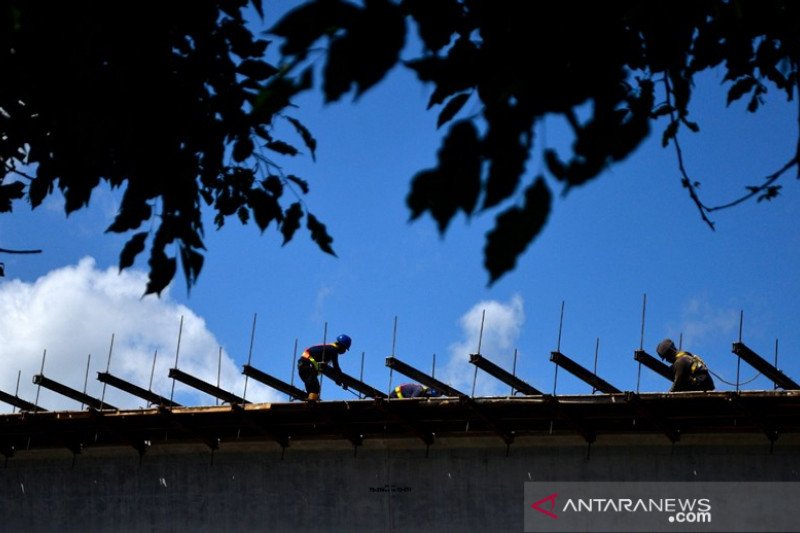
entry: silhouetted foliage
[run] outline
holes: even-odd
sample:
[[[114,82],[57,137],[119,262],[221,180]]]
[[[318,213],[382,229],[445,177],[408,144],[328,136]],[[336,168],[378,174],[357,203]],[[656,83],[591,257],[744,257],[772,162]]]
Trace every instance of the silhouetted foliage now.
[[[800,53],[800,4],[776,0],[703,0],[676,2],[663,0],[526,2],[515,0],[312,0],[289,13],[269,31],[281,39],[282,61],[276,66],[263,60],[268,41],[258,38],[244,22],[249,0],[141,2],[32,2],[0,0],[0,163],[0,213],[25,197],[34,209],[58,189],[64,195],[67,214],[88,206],[94,188],[103,183],[125,188],[119,212],[107,231],[131,234],[120,255],[120,270],[131,266],[149,246],[149,293],[161,293],[180,267],[189,286],[195,283],[203,267],[203,205],[211,208],[218,229],[232,216],[265,232],[273,222],[287,244],[303,224],[320,250],[335,255],[325,226],[297,199],[285,207],[284,191],[308,194],[308,182],[284,171],[271,158],[317,152],[317,139],[298,119],[286,114],[294,95],[313,88],[313,60],[324,54],[321,87],[328,103],[368,91],[398,65],[409,69],[432,88],[428,108],[440,106],[437,127],[447,127],[435,166],[414,175],[407,201],[413,220],[429,212],[443,234],[456,214],[496,211],[496,227],[487,234],[485,264],[492,282],[514,267],[519,256],[545,227],[552,205],[551,182],[559,183],[563,195],[633,153],[650,134],[655,120],[666,120],[661,142],[675,148],[683,183],[708,225],[708,214],[752,198],[771,201],[781,190],[774,182],[799,163],[796,156],[735,201],[711,208],[703,203],[681,157],[679,134],[700,129],[688,116],[694,77],[713,67],[723,70],[729,104],[744,99],[750,111],[758,111],[769,88],[778,89],[791,99],[796,88]],[[527,175],[536,125],[547,115],[563,116],[575,134],[570,153],[563,154],[542,146],[547,175]],[[401,59],[412,26],[425,46],[420,57]],[[298,138],[277,138],[277,122],[288,124]],[[261,14],[261,0],[252,0],[252,7]],[[464,109],[479,111],[464,118]]]
[[[88,206],[93,190],[102,182],[125,188],[120,209],[108,232],[134,232],[120,254],[120,270],[131,266],[150,243],[148,293],[159,293],[173,280],[179,259],[189,287],[202,271],[204,245],[203,204],[212,207],[218,228],[233,214],[244,224],[252,218],[262,232],[273,222],[288,242],[307,213],[299,201],[282,208],[282,195],[286,186],[308,193],[307,183],[296,176],[285,176],[268,154],[297,155],[301,150],[286,140],[274,137],[274,122],[284,120],[296,130],[303,145],[314,157],[317,141],[298,119],[285,115],[291,96],[310,86],[310,77],[293,73],[291,80],[263,59],[269,41],[257,38],[245,24],[246,0],[154,2],[0,2],[0,161],[4,169],[0,178],[0,212],[11,211],[13,201],[26,197],[34,208],[57,189],[64,194],[67,214]],[[312,238],[326,253],[334,253],[324,225],[308,214],[308,226]],[[252,5],[261,14],[261,0],[254,0]]]
[[[322,86],[327,101],[334,101],[354,90],[357,98],[399,64],[413,70],[421,81],[434,87],[427,107],[441,106],[437,127],[455,120],[468,101],[479,102],[480,113],[452,123],[439,152],[438,165],[414,175],[407,201],[413,220],[428,211],[443,234],[458,211],[469,216],[479,211],[498,210],[496,225],[487,236],[484,261],[492,282],[515,267],[517,258],[543,229],[551,209],[551,191],[544,178],[527,177],[525,171],[533,144],[534,126],[547,115],[562,115],[575,133],[571,153],[562,155],[544,146],[543,159],[551,177],[561,183],[562,194],[597,177],[612,164],[628,157],[649,136],[654,120],[667,119],[661,142],[675,146],[683,182],[705,221],[714,228],[707,214],[751,198],[771,200],[781,189],[772,183],[798,162],[797,156],[742,197],[726,205],[709,207],[698,198],[695,182],[683,166],[677,134],[683,129],[699,131],[699,125],[688,119],[694,76],[707,69],[722,68],[730,103],[746,98],[748,111],[757,111],[770,84],[791,99],[797,84],[797,63],[800,56],[800,4],[774,0],[703,0],[680,2],[650,0],[589,2],[580,1],[528,2],[509,0],[364,0],[361,5],[340,0],[316,0],[303,3],[277,23],[270,32],[283,38],[281,51],[286,59],[302,64],[322,38],[328,41]],[[400,50],[412,21],[424,48],[422,56],[400,61]]]

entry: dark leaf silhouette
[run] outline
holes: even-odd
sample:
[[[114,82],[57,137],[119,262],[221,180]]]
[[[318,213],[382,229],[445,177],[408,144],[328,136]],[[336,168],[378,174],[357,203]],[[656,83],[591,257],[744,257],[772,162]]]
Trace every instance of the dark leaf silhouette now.
[[[304,194],[308,194],[309,190],[310,190],[307,182],[304,180],[294,175],[286,175],[286,179],[299,186]]]
[[[273,141],[266,144],[265,147],[278,153],[286,155],[294,156],[298,154],[298,150],[294,147],[287,143],[282,141]]]
[[[145,246],[145,240],[147,236],[147,232],[140,232],[133,235],[124,246],[120,256],[119,268],[120,272],[134,264],[136,256],[144,250]]]
[[[333,239],[328,235],[326,227],[324,224],[320,223],[316,217],[310,213],[307,213],[307,227],[310,231],[312,240],[317,243],[317,244],[322,251],[331,255],[337,256],[331,246]]]
[[[281,226],[281,232],[284,237],[283,245],[284,245],[290,241],[296,231],[300,226],[300,220],[303,215],[303,210],[299,202],[294,202],[286,212]]]
[[[294,126],[296,130],[301,136],[306,146],[309,150],[313,159],[316,160],[316,151],[317,143],[315,139],[310,132],[301,122],[294,118],[290,117],[286,117],[287,121],[288,121]]]
[[[411,190],[407,198],[407,204],[411,211],[412,220],[418,217],[427,210],[436,221],[440,232],[444,233],[453,216],[460,210],[469,215],[473,212],[480,192],[480,180],[481,168],[480,147],[475,127],[471,122],[462,121],[454,124],[451,128],[438,155],[439,164],[436,168],[418,173],[413,179]]]
[[[345,34],[332,38],[325,70],[324,90],[326,101],[336,101],[351,90],[354,84],[356,97],[381,80],[398,61],[400,52],[405,42],[405,23],[402,12],[397,5],[388,0],[365,0],[364,7],[347,22]]]
[[[515,267],[517,259],[524,251],[530,243],[542,230],[547,220],[551,208],[552,198],[544,179],[540,177],[527,190],[525,194],[525,204],[521,207],[513,207],[498,215],[495,228],[487,234],[487,238],[484,257],[484,264],[490,275],[490,284],[498,280],[502,275]]]
[[[441,112],[437,121],[437,128],[440,127],[451,120],[461,109],[470,97],[471,94],[465,93],[463,94],[457,95],[450,99]]]

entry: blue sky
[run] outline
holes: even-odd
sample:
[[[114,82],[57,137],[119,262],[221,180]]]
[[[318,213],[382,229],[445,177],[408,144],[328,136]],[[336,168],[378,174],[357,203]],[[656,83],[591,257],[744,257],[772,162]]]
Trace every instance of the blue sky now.
[[[273,227],[261,236],[256,227],[231,220],[217,232],[210,215],[206,222],[207,259],[198,285],[189,292],[180,278],[160,298],[144,297],[146,257],[120,276],[115,268],[125,237],[101,233],[115,215],[121,191],[97,190],[89,210],[64,217],[63,200],[55,195],[33,212],[22,202],[11,215],[0,217],[0,247],[45,249],[38,256],[4,256],[7,277],[0,279],[1,390],[13,393],[20,375],[19,395],[32,401],[37,391],[30,378],[39,372],[46,349],[45,374],[82,391],[89,353],[91,358],[87,393],[100,397],[103,386],[93,376],[106,369],[112,334],[114,341],[110,371],[147,387],[157,349],[154,390],[169,396],[172,385],[166,373],[175,363],[180,319],[184,319],[178,365],[183,370],[216,383],[221,350],[220,385],[240,395],[244,386],[241,367],[248,359],[253,321],[257,315],[251,364],[284,380],[291,381],[295,341],[300,348],[321,342],[344,332],[353,338],[352,350],[340,360],[345,371],[358,377],[364,352],[364,381],[388,391],[390,374],[383,361],[393,351],[402,360],[430,373],[435,355],[435,375],[469,394],[474,370],[466,357],[476,350],[484,310],[482,355],[510,370],[517,349],[517,375],[541,390],[553,392],[555,368],[548,355],[557,348],[561,307],[565,303],[560,351],[591,369],[599,339],[598,374],[621,390],[637,390],[637,366],[632,357],[641,340],[643,295],[648,295],[643,347],[652,354],[662,337],[683,335],[684,347],[703,356],[716,374],[733,383],[737,366],[730,344],[738,339],[740,312],[744,314],[742,340],[771,361],[778,339],[780,369],[800,380],[800,284],[795,270],[800,242],[795,224],[800,210],[800,187],[792,174],[782,179],[783,193],[773,202],[752,202],[713,214],[717,229],[713,232],[703,223],[680,182],[675,152],[660,146],[660,129],[636,154],[587,185],[560,197],[556,183],[554,208],[543,232],[520,259],[516,269],[489,288],[482,264],[485,232],[493,226],[494,212],[454,220],[443,239],[428,216],[410,224],[405,200],[413,174],[434,164],[442,132],[435,129],[437,113],[424,110],[431,88],[418,84],[411,74],[399,69],[361,99],[325,106],[318,91],[298,98],[296,115],[319,140],[316,163],[308,155],[282,160],[285,170],[311,182],[306,206],[327,225],[338,259],[321,253],[302,230],[286,247]],[[709,205],[727,202],[789,161],[798,137],[796,107],[772,89],[766,107],[753,117],[740,104],[726,109],[720,74],[712,73],[699,82],[691,111],[702,132],[680,137],[689,173],[702,184],[700,192]],[[571,139],[555,117],[538,128],[526,175],[529,180],[544,170],[539,154],[542,147],[567,147]],[[556,391],[561,394],[590,394],[591,387],[560,370]],[[214,404],[214,399],[177,384],[175,398],[188,405]],[[644,367],[638,387],[642,391],[664,391],[670,384]],[[247,398],[258,401],[284,400],[284,396],[250,380]],[[508,394],[508,387],[479,373],[478,394]],[[39,404],[51,409],[80,406],[43,389]],[[137,407],[143,402],[109,388],[104,397],[116,406]],[[267,2],[267,27],[294,2]],[[325,381],[323,399],[348,399],[354,396]],[[772,383],[760,376],[745,388],[772,389]],[[748,365],[741,365],[742,382],[757,374]],[[463,113],[478,111],[472,100]],[[733,389],[717,378],[718,389]],[[394,374],[393,385],[407,380]]]

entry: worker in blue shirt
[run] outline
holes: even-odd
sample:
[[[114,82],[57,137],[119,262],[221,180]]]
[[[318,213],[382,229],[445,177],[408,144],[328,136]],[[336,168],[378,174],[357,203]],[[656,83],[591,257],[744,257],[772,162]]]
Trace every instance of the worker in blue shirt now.
[[[318,376],[321,372],[320,365],[329,365],[339,374],[341,371],[338,360],[339,355],[348,351],[351,345],[351,339],[348,335],[342,334],[333,343],[317,345],[307,348],[302,354],[298,361],[298,372],[300,377],[304,383],[306,391],[308,395],[307,399],[311,401],[316,401],[320,399],[320,392],[321,388]],[[341,385],[341,381],[336,380],[337,385]]]

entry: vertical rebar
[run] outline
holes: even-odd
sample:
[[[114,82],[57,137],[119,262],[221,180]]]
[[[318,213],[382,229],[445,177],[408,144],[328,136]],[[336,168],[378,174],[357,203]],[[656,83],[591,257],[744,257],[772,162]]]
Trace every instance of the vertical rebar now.
[[[643,346],[645,331],[646,306],[647,301],[647,297],[646,292],[643,296],[642,313],[641,323],[640,342],[640,350],[643,350]]]
[[[156,364],[157,359],[158,349],[155,349],[154,352],[153,361],[151,369],[151,373],[149,381],[148,390],[152,392],[152,386]],[[147,407],[149,407],[153,404],[148,400]]]
[[[485,320],[485,315],[486,311],[482,309],[482,315],[478,343],[477,350],[477,354],[479,355],[481,354],[482,340],[483,333]],[[471,395],[474,399],[476,386],[478,370],[477,364],[474,369],[473,381],[472,388],[472,393]]]
[[[150,378],[149,382],[148,391],[152,391],[152,386],[156,364],[157,359],[158,349],[155,349],[154,352],[153,361],[152,365]]]
[[[558,334],[557,343],[557,352],[560,353],[560,346],[562,334],[564,314],[565,302],[563,299],[562,301],[560,313],[560,318]],[[555,366],[554,376],[553,395],[556,396],[557,383],[557,379],[559,366],[557,363]]]
[[[397,330],[398,318],[396,315],[394,318],[393,327],[392,340],[391,357],[395,357],[396,342]],[[388,390],[390,393],[392,389],[393,373],[393,369],[390,367],[388,386]]]
[[[323,346],[327,343],[327,337],[328,325],[327,320],[325,323],[324,321],[323,342]],[[322,388],[324,381],[324,374],[321,374],[317,376],[320,384],[320,388],[319,397],[321,400],[322,396]],[[323,352],[325,350],[323,347]]]
[[[645,329],[646,310],[647,296],[645,292],[643,295],[642,313],[641,320],[640,345],[639,350],[643,352]],[[638,360],[637,377],[637,382],[636,391],[638,395],[640,389],[640,385],[642,362]]]
[[[392,341],[391,355],[395,357],[396,342],[398,319],[397,315],[394,318],[393,328]]]
[[[15,397],[19,397],[18,393],[21,375],[21,370],[18,371],[18,375],[15,392]],[[12,411],[12,413],[16,413],[16,406],[13,406]]]
[[[436,353],[433,353],[432,356],[432,368],[431,375],[434,379],[435,378],[436,360]]]
[[[516,347],[514,350],[513,358],[512,371],[512,376],[515,376],[517,361],[518,351]],[[515,391],[513,385],[511,387],[510,396],[514,396]]]
[[[90,366],[91,358],[91,354],[88,354],[86,369],[85,373],[85,377],[83,390],[83,394],[85,395],[87,391],[88,379],[88,375]],[[83,409],[85,404],[81,401],[81,410]],[[101,408],[102,410],[102,405]]]
[[[251,333],[248,354],[248,366],[251,366],[252,357],[254,342],[255,328],[256,330],[257,313],[254,313],[253,321],[251,329]],[[245,379],[242,398],[246,401],[246,395],[248,383],[248,377],[250,376],[245,375]],[[244,404],[247,402],[243,402],[243,406]]]
[[[740,375],[741,357],[737,356],[736,384],[736,392],[739,392],[740,388]],[[743,321],[743,310],[740,310],[739,335],[739,343],[743,342],[742,341]]]
[[[222,347],[220,344],[218,351],[218,365],[217,380],[216,385],[218,389],[220,387],[221,369]],[[215,398],[215,405],[219,405],[219,398]]]
[[[597,376],[597,368],[599,349],[599,337],[597,337],[596,340],[595,352],[594,361],[594,375]],[[592,390],[592,394],[594,394],[597,390],[593,385]]]
[[[366,352],[362,351],[361,356],[360,372],[359,376],[359,379],[362,383],[364,380],[364,376],[363,378],[364,370],[365,353]],[[359,399],[362,399],[363,397],[361,392],[359,392]]]
[[[183,322],[184,318],[181,314],[179,329],[174,368],[178,369],[178,363],[180,346],[182,334]],[[173,377],[170,398],[171,403],[174,397],[175,381]]]
[[[44,376],[43,375],[43,372],[45,364],[46,354],[46,349],[44,349],[40,371],[40,375]],[[35,404],[38,408],[39,402],[39,396],[40,394],[41,384],[37,384],[37,391],[35,400]]]
[[[775,341],[774,363],[774,367],[778,370],[778,338],[776,338]],[[779,384],[775,383],[773,385],[774,390],[777,390]]]
[[[298,339],[296,338],[294,342],[294,346],[292,359],[291,370],[291,377],[290,384],[294,387],[294,380],[296,364],[295,362],[297,359]],[[290,401],[292,398],[290,395]]]
[[[106,373],[108,374],[110,371],[110,364],[113,351],[113,347],[114,343],[115,335],[116,334],[112,333],[107,361]],[[100,407],[103,408],[104,399],[106,390],[106,384],[104,381],[102,389]]]
[[[560,354],[560,346],[562,335],[563,326],[564,312],[565,303],[562,299],[560,314],[560,320],[558,333],[557,346],[557,350]]]

